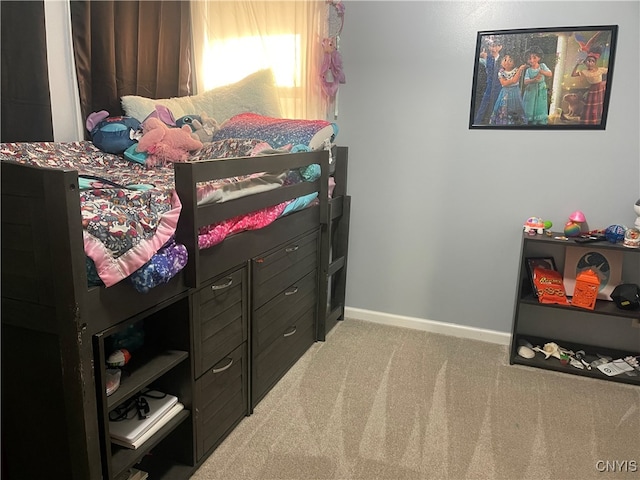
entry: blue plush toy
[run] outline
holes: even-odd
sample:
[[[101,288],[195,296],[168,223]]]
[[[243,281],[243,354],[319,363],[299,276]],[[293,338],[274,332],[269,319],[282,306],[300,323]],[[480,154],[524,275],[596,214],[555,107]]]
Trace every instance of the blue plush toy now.
[[[195,120],[196,121],[202,123],[202,117],[201,117],[197,115],[185,115],[185,116],[178,118],[175,122],[176,126],[180,128],[185,124],[190,126],[192,131],[195,131],[196,129],[193,124]]]
[[[137,142],[137,134],[141,127],[140,122],[135,118],[126,116],[110,117],[108,111],[102,110],[103,111],[93,113],[88,116],[86,122],[86,127],[89,132],[94,145],[104,152],[116,154],[122,153]]]

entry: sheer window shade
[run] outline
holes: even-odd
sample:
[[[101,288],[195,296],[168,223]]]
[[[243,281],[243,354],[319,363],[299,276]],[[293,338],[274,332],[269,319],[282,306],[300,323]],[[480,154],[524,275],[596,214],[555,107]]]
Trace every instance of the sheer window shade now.
[[[326,5],[324,0],[300,1],[212,1],[191,2],[193,44],[197,93],[234,82],[260,69],[271,68],[275,75],[280,101],[281,112],[285,118],[320,119],[326,116],[327,102],[321,90],[319,74],[322,57],[322,39],[326,23]]]

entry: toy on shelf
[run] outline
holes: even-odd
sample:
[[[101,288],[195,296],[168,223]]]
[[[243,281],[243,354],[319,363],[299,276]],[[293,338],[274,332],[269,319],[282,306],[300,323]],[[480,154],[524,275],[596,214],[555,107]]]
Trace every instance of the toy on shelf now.
[[[131,358],[131,353],[126,349],[122,348],[115,351],[111,353],[107,359],[107,366],[111,368],[121,367],[127,364]]]
[[[569,220],[564,226],[564,232],[565,236],[570,237],[576,237],[580,235],[584,232],[588,230],[588,228],[586,225],[586,219],[584,213],[580,211],[575,211],[569,216]]]
[[[640,229],[640,199],[637,200],[634,206],[634,210],[637,216],[636,220],[635,221],[635,227],[639,229]]]
[[[626,228],[622,225],[613,224],[615,225],[611,225],[605,229],[605,236],[607,240],[611,243],[615,243],[622,242],[624,239]]]
[[[524,224],[524,232],[530,235],[543,234],[545,230],[549,230],[552,226],[552,222],[548,221],[544,221],[541,217],[537,217],[533,216],[528,218]]]
[[[574,294],[570,303],[574,306],[581,307],[592,310],[595,308],[598,291],[601,283],[598,274],[589,268],[588,270],[584,270],[577,275],[575,283]]]
[[[640,248],[640,229],[633,227],[627,229],[625,233],[624,237],[623,246],[630,248]]]
[[[574,351],[563,347],[554,342],[549,342],[544,344],[543,348],[536,346],[531,349],[535,352],[538,352],[544,355],[546,361],[549,357],[553,357],[559,360],[561,364],[566,365],[567,363],[575,368],[591,370],[593,366],[585,360],[585,351],[583,350]]]
[[[106,369],[106,379],[105,383],[106,395],[109,396],[115,392],[119,388],[121,379],[121,369]]]

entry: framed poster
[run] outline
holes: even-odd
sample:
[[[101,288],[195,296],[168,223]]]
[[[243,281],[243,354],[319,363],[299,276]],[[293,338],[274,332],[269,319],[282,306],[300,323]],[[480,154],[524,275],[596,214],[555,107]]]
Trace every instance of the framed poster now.
[[[573,296],[575,286],[576,276],[583,271],[591,269],[598,275],[600,282],[597,299],[607,300],[612,301],[610,295],[614,288],[622,282],[622,270],[623,252],[604,249],[591,249],[579,247],[566,247],[565,265],[563,276],[563,281],[566,293],[569,297]]]
[[[511,30],[483,31],[477,33],[469,128],[500,129],[605,129],[610,96],[617,36],[617,25],[598,26],[554,27]]]

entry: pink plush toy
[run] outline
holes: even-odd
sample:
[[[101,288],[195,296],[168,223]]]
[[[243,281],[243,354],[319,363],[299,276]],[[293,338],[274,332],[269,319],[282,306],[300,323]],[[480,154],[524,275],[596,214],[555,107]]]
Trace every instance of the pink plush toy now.
[[[324,54],[320,70],[321,80],[321,87],[327,96],[332,97],[336,96],[339,84],[346,84],[346,77],[343,68],[343,64],[341,55],[337,48],[337,39],[335,38],[323,38],[322,43]]]
[[[138,143],[136,150],[139,152],[146,152],[148,155],[145,164],[148,167],[165,164],[167,162],[185,162],[189,157],[189,152],[197,150],[203,147],[202,142],[193,138],[191,134],[191,130],[189,126],[185,125],[181,128],[170,128],[159,119],[152,117],[145,120],[143,124],[143,134]]]

